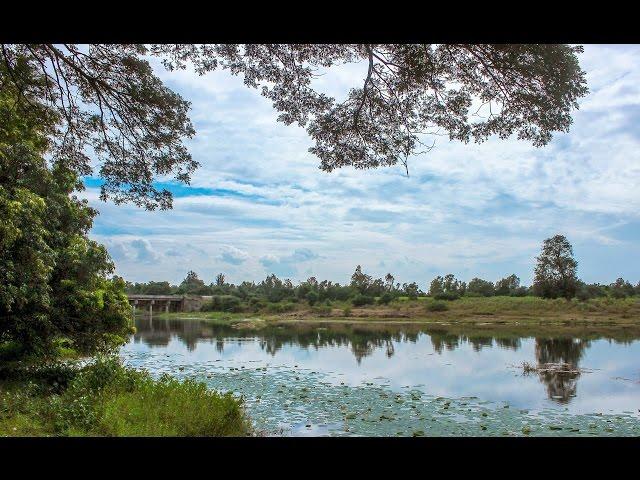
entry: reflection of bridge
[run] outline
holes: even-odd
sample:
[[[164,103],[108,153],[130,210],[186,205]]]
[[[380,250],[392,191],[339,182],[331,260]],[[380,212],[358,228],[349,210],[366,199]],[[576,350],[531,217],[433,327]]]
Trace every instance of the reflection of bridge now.
[[[144,311],[148,311],[151,315],[154,310],[159,311],[163,311],[167,313],[172,312],[188,312],[200,310],[203,302],[211,298],[206,296],[186,295],[155,295],[133,294],[128,294],[128,299],[135,315],[137,308],[141,308]]]

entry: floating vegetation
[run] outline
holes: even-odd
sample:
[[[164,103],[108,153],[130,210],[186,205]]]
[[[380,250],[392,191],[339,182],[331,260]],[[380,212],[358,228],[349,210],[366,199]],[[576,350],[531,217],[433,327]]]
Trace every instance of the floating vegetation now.
[[[395,392],[384,382],[368,382],[352,385],[340,380],[339,374],[324,373],[283,365],[271,364],[242,369],[242,362],[235,360],[188,362],[179,355],[168,357],[163,353],[123,351],[123,357],[126,363],[139,368],[146,368],[155,376],[167,373],[180,378],[193,378],[203,381],[213,389],[244,397],[247,411],[256,429],[266,435],[390,436],[640,436],[640,419],[635,414],[568,414],[565,410],[550,408],[534,411],[512,408],[504,402],[483,401],[475,397],[448,398],[429,394],[425,387],[416,385]]]
[[[585,368],[579,368],[573,364],[565,363],[545,363],[534,365],[527,362],[522,362],[521,367],[524,374],[561,374],[578,375],[584,373],[591,373],[593,370]]]

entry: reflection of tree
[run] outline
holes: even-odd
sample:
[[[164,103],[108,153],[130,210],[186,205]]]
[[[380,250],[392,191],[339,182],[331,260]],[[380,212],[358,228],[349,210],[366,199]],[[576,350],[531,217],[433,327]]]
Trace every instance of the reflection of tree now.
[[[304,348],[339,347],[349,347],[358,363],[364,358],[371,355],[377,349],[384,348],[387,357],[394,356],[396,342],[416,342],[423,333],[420,329],[406,330],[394,327],[374,328],[350,325],[345,327],[332,326],[331,328],[305,325],[283,328],[279,326],[269,326],[257,332],[239,330],[226,325],[215,325],[202,321],[165,320],[159,324],[157,320],[152,323],[148,319],[140,318],[137,321],[137,332],[134,337],[135,342],[142,341],[150,346],[165,346],[169,343],[171,336],[178,338],[192,352],[199,341],[210,340],[215,346],[216,351],[223,353],[225,344],[232,339],[240,344],[247,339],[258,337],[259,346],[270,355],[274,355],[285,346],[298,346]]]
[[[207,325],[200,322],[192,321],[183,321],[182,324],[182,328],[178,331],[176,336],[187,346],[188,351],[194,351],[199,339],[211,339],[213,336],[213,332]]]
[[[134,337],[134,341],[138,342],[142,340],[146,344],[151,347],[162,346],[166,346],[169,344],[171,337],[171,332],[165,327],[164,322],[159,322],[158,320],[154,320],[149,316],[144,316],[137,319],[136,328],[137,326],[137,331]]]
[[[351,344],[351,350],[358,364],[360,364],[363,358],[371,355],[374,350],[374,346],[367,342],[360,343],[356,342]]]
[[[395,348],[393,342],[389,341],[386,341],[386,354],[388,358],[390,358],[394,355],[395,351]]]
[[[549,364],[566,364],[568,368],[562,370],[571,370],[571,372],[546,370],[539,373],[539,378],[546,386],[549,398],[561,404],[566,404],[576,395],[577,387],[577,381],[580,375],[578,370],[580,361],[586,348],[591,344],[588,340],[565,338],[544,339],[536,338],[535,355],[539,367]]]
[[[512,338],[495,338],[496,344],[503,348],[507,349],[518,350],[521,346],[521,339],[518,337],[514,337]]]
[[[489,347],[493,347],[493,338],[485,336],[478,336],[474,337],[466,338],[466,339],[473,347],[474,351],[478,352],[485,346]]]
[[[453,332],[444,327],[409,324],[402,325],[366,324],[298,324],[285,326],[271,325],[257,331],[236,329],[228,325],[218,325],[196,320],[152,320],[140,316],[137,320],[137,332],[134,336],[134,341],[143,342],[151,347],[168,345],[172,338],[178,338],[191,352],[201,341],[207,341],[221,354],[228,342],[236,342],[240,345],[247,341],[257,341],[261,349],[274,357],[283,347],[318,348],[330,347],[349,348],[358,363],[380,349],[389,358],[394,357],[398,344],[417,341],[427,334],[436,352],[451,351],[466,343],[477,351],[485,347],[497,346],[517,350],[521,345],[521,339],[516,335],[510,337],[503,334],[497,339],[485,331],[474,335],[473,329]],[[576,369],[589,340],[573,340],[569,338],[552,339],[536,339],[536,358],[539,364],[550,363],[566,363]],[[541,373],[540,378],[548,388],[549,396],[565,404],[576,391],[577,374]]]
[[[143,335],[138,333],[134,335],[134,340],[138,343],[141,339],[147,345],[151,347],[156,347],[158,346],[163,347],[168,345],[172,336],[167,332],[157,331],[152,332],[147,332]]]
[[[447,331],[433,330],[435,331],[430,332],[430,336],[431,342],[435,351],[440,354],[443,350],[445,348],[450,351],[458,347],[459,344],[462,339],[460,335],[448,333]]]

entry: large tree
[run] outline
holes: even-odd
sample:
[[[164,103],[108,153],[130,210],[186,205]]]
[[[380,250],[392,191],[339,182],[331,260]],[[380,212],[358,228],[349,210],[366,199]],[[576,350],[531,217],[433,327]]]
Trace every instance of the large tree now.
[[[15,343],[23,354],[41,354],[54,353],[57,340],[69,340],[77,351],[88,352],[107,349],[122,344],[130,330],[130,309],[124,290],[124,281],[106,278],[114,269],[105,248],[87,237],[96,212],[72,193],[83,187],[76,174],[62,161],[50,164],[44,159],[49,147],[49,134],[56,121],[56,112],[33,97],[28,98],[32,108],[22,109],[18,104],[18,91],[6,85],[0,89],[0,343]],[[32,83],[37,84],[37,77],[26,62],[21,62],[12,75],[33,76]],[[0,64],[0,76],[6,72]]]
[[[575,296],[577,285],[577,262],[573,257],[573,252],[572,247],[567,238],[561,235],[556,235],[547,239],[543,243],[541,254],[537,258],[533,287],[535,294],[547,298],[554,298],[563,297],[569,299]]]
[[[272,101],[282,123],[304,126],[315,144],[309,150],[320,158],[320,167],[327,172],[345,166],[370,168],[407,163],[409,156],[432,149],[432,139],[439,135],[455,140],[481,142],[494,134],[505,139],[513,134],[538,146],[546,145],[555,131],[567,131],[572,121],[571,112],[588,89],[576,55],[583,49],[566,45],[434,44],[359,44],[147,45],[105,45],[1,44],[0,62],[6,69],[0,80],[0,89],[10,85],[19,92],[18,102],[26,109],[34,96],[58,112],[60,123],[52,134],[54,158],[63,158],[79,176],[97,172],[104,181],[100,196],[119,202],[132,201],[147,208],[171,208],[171,193],[153,184],[159,176],[172,176],[175,180],[186,183],[197,166],[183,143],[195,133],[187,115],[189,103],[163,85],[146,60],[149,55],[160,57],[168,70],[192,66],[201,74],[220,68],[243,77],[244,83]],[[313,83],[323,69],[359,61],[365,68],[362,81],[351,89],[341,102],[317,90]],[[19,74],[18,62],[23,59],[40,72],[45,81],[36,83]]]

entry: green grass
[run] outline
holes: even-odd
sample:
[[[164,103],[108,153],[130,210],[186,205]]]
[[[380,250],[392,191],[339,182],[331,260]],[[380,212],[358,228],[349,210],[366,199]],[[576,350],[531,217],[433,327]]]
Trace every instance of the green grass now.
[[[153,319],[185,319],[192,318],[200,320],[205,320],[218,321],[222,323],[235,320],[253,317],[257,315],[253,313],[241,313],[219,312],[204,312],[197,311],[193,312],[187,312],[153,313]],[[145,316],[148,314],[138,312],[135,316]]]
[[[179,381],[167,375],[155,380],[146,372],[124,367],[115,358],[106,358],[80,370],[69,366],[59,366],[30,369],[26,368],[20,372],[9,374],[5,371],[0,386],[0,435],[8,436],[244,436],[251,433],[251,427],[240,400],[229,394],[220,394],[207,388],[204,384],[191,380]]]
[[[465,297],[449,303],[451,312],[478,315],[496,315],[503,314],[534,316],[552,314],[587,314],[592,313],[605,315],[609,314],[616,315],[640,313],[640,299],[636,298],[617,299],[607,298],[591,299],[583,302],[576,299],[568,301],[564,299],[545,299],[537,297],[518,297],[498,296],[496,297]]]
[[[420,297],[412,301],[406,297],[399,297],[387,305],[367,305],[358,307],[352,306],[350,302],[331,302],[330,306],[320,303],[312,307],[305,303],[294,304],[294,311],[289,311],[290,306],[283,308],[284,312],[276,312],[277,308],[257,313],[237,313],[205,312],[171,313],[168,317],[160,316],[158,318],[172,318],[206,320],[213,323],[233,325],[244,319],[260,319],[267,323],[276,323],[284,321],[333,321],[337,322],[348,321],[361,322],[372,321],[395,322],[400,321],[466,323],[490,323],[498,325],[538,325],[542,323],[563,325],[586,324],[593,326],[616,325],[622,327],[640,328],[640,297],[616,299],[610,297],[591,299],[586,301],[558,299],[546,299],[530,296],[520,297],[496,296],[494,297],[465,297],[452,301],[444,301],[445,308],[429,297]]]

